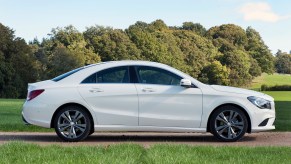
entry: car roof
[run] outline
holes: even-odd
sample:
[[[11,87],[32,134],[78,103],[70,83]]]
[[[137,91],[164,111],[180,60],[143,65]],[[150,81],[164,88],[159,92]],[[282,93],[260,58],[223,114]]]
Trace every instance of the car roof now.
[[[161,63],[149,61],[137,60],[121,60],[119,61],[109,61],[103,62],[92,64],[85,66],[84,67],[84,68],[88,67],[95,66],[103,64],[114,64],[118,65],[122,64],[123,66],[123,64],[126,65],[126,64],[130,65],[139,64],[143,64],[158,65],[169,66]]]
[[[165,64],[160,63],[156,62],[147,61],[137,60],[122,60],[120,61],[112,61],[102,62],[94,64],[91,64],[83,67],[83,69],[66,78],[61,81],[63,83],[70,83],[74,82],[79,83],[84,79],[90,75],[98,71],[109,68],[113,67],[124,66],[147,66],[151,66],[161,68],[169,71],[179,75],[180,76],[184,78],[188,78],[194,80],[196,84],[200,82],[188,75],[183,72]]]

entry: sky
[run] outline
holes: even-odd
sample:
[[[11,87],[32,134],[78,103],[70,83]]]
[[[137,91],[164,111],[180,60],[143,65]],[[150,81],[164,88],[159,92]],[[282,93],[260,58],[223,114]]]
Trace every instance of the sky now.
[[[136,22],[139,21],[150,23],[158,19],[162,19],[168,26],[181,26],[183,22],[189,22],[199,23],[207,29],[212,27],[230,23],[238,25],[245,29],[250,26],[259,32],[265,43],[272,51],[272,53],[276,53],[278,49],[289,53],[291,49],[291,0],[205,0],[201,1],[195,0],[149,0],[145,1],[131,0],[54,0],[45,1],[39,0],[0,0],[0,23],[13,29],[17,37],[24,38],[27,42],[37,37],[40,40],[48,35],[53,28],[72,25],[82,32],[88,27],[96,25],[107,26],[120,29],[125,29]]]

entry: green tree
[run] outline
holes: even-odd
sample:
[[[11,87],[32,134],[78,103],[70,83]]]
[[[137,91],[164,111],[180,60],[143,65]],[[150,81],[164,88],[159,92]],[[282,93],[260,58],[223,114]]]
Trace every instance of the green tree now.
[[[100,56],[102,61],[127,60],[134,60],[141,59],[140,53],[142,53],[140,51],[135,45],[129,38],[127,34],[123,31],[118,29],[106,28],[99,26],[93,26],[89,28],[83,33],[85,38],[89,44],[89,46],[93,47],[95,53],[98,53]]]
[[[76,53],[82,56],[81,60],[83,60],[83,65],[89,64],[96,63],[100,61],[100,57],[98,54],[94,53],[92,48],[88,45],[82,33],[79,32],[76,28],[71,25],[63,28],[56,28],[52,30],[51,38],[54,44],[53,46],[55,47],[64,46],[69,50],[73,53],[72,54]]]
[[[214,40],[220,38],[224,39],[230,43],[230,44],[234,45],[237,49],[244,50],[244,47],[247,45],[248,41],[246,33],[244,29],[243,29],[239,26],[232,24],[224,24],[226,25],[216,26],[211,28],[207,31],[206,36],[211,39]]]
[[[185,70],[183,63],[183,54],[177,45],[175,38],[172,34],[171,30],[165,25],[163,21],[159,20],[150,23],[152,24],[147,24],[142,22],[138,22],[134,25],[131,25],[126,31],[129,37],[132,41],[137,47],[137,48],[141,50],[141,58],[151,61],[159,62],[170,65],[181,70]]]
[[[250,75],[252,75],[254,77],[260,76],[262,74],[261,67],[260,68],[259,64],[256,59],[254,59],[250,57],[250,63],[251,65],[249,71]]]
[[[23,39],[14,36],[14,31],[0,23],[0,65],[1,63],[0,70],[0,97],[13,98],[24,98],[27,93],[27,83],[36,81],[37,77],[37,72],[36,67],[34,63],[35,60],[31,52],[30,48]]]
[[[130,26],[125,30],[115,29],[108,27],[96,26],[88,27],[85,32],[80,32],[74,27],[70,25],[63,28],[53,28],[48,38],[45,38],[40,41],[36,38],[27,44],[23,39],[14,36],[14,31],[0,23],[0,97],[5,97],[22,98],[26,96],[27,83],[48,79],[77,67],[101,61],[118,60],[146,60],[164,63],[174,67],[187,73],[201,81],[213,84],[218,84],[239,86],[248,85],[253,77],[259,76],[263,72],[272,73],[274,70],[274,59],[276,68],[279,73],[290,73],[290,54],[278,52],[275,59],[257,31],[250,27],[245,30],[236,25],[228,24],[213,27],[207,30],[199,23],[186,22],[180,27],[169,27],[161,20],[156,20],[149,24],[144,22],[139,21]]]
[[[84,65],[83,57],[82,54],[70,51],[70,50],[65,47],[58,47],[56,48],[55,48],[51,56],[50,56],[48,68],[49,68],[47,73],[49,77],[54,77],[63,73],[82,66]]]
[[[230,81],[229,79],[230,73],[230,69],[225,66],[223,66],[220,62],[215,60],[210,64],[207,66],[203,68],[202,73],[203,76],[200,78],[204,81],[209,84],[227,85],[229,85]]]
[[[51,33],[49,38],[43,39],[41,43],[36,40],[31,42],[30,46],[37,61],[40,77],[41,80],[53,78],[57,75],[67,72],[74,68],[89,64],[96,63],[101,61],[100,56],[96,54],[86,41],[82,33],[81,33],[74,27],[70,25],[63,28],[58,28],[52,29],[52,33]]]
[[[237,86],[242,86],[246,85],[250,83],[252,79],[252,77],[249,73],[250,66],[250,58],[248,54],[243,51],[239,50],[234,50],[236,51],[231,51],[226,53],[222,56],[219,59],[222,64],[227,66],[230,70],[229,78],[230,80],[230,85]]]
[[[205,27],[204,27],[199,23],[188,22],[184,22],[181,28],[181,29],[186,30],[190,30],[201,36],[205,36],[205,35],[207,31]]]
[[[214,58],[223,54],[219,53],[216,47],[214,47],[210,40],[207,39],[198,35],[194,32],[185,30],[175,30],[173,33],[176,38],[177,42],[177,44],[181,50],[183,54],[185,65],[188,66],[187,69],[187,73],[196,78],[200,78],[200,76],[202,69],[210,63]]]
[[[261,68],[262,72],[271,73],[275,72],[274,71],[274,57],[268,47],[269,46],[266,46],[260,35],[257,31],[250,27],[249,26],[246,30],[247,37],[248,41],[248,43],[246,47],[246,51],[256,60]]]
[[[278,52],[276,54],[276,59],[275,64],[276,70],[278,73],[291,74],[291,54],[284,53],[280,50],[278,50]]]

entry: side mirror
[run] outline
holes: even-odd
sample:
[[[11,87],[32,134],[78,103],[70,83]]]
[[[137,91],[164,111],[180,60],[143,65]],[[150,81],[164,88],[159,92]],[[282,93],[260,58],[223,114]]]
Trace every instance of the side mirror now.
[[[192,86],[191,80],[187,79],[181,79],[180,84],[182,87],[189,88]]]

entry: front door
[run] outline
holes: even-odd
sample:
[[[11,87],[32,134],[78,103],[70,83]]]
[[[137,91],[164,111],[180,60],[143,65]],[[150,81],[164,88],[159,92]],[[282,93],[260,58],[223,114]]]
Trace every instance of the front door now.
[[[136,86],[138,94],[139,102],[139,125],[142,126],[170,127],[198,128],[200,127],[201,118],[202,112],[202,93],[200,89],[195,87],[191,88],[185,88],[179,85],[182,78],[166,70],[158,68],[146,66],[137,66],[136,71],[138,76],[139,82]]]

